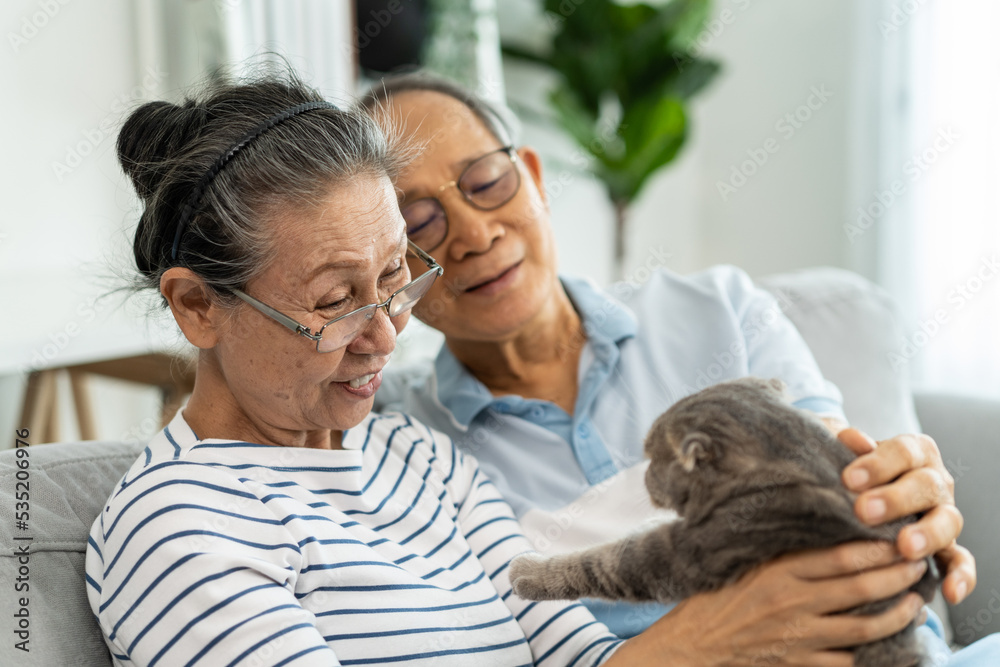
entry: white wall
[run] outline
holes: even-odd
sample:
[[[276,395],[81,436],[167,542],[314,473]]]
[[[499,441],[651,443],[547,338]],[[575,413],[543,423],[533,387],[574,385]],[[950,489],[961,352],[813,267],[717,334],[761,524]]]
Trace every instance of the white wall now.
[[[164,76],[161,72],[139,70],[134,55],[132,3],[127,0],[103,0],[99,4],[82,0],[9,0],[0,11],[3,44],[0,48],[0,85],[5,97],[0,135],[6,158],[0,162],[0,180],[4,185],[0,233],[0,366],[9,374],[0,379],[0,434],[12,434],[19,413],[25,377],[10,371],[30,361],[30,350],[39,350],[69,324],[77,325],[78,337],[69,338],[52,362],[69,357],[93,328],[94,317],[83,317],[94,297],[110,287],[111,257],[122,257],[128,246],[126,230],[135,224],[134,198],[115,160],[115,133],[124,115]],[[101,393],[95,404],[97,422],[104,437],[117,437],[145,419],[155,406],[155,393],[132,391]],[[62,434],[74,438],[72,411],[65,411]],[[70,403],[65,381],[60,398],[64,407]],[[0,449],[13,443],[0,436]]]
[[[207,65],[219,64],[222,51],[237,60],[266,49],[282,52],[327,94],[342,93],[353,75],[349,3],[318,0],[243,0],[222,2],[174,0],[7,0],[0,9],[0,90],[4,90],[0,142],[5,151],[0,170],[4,194],[0,212],[0,449],[12,444],[1,435],[13,432],[20,409],[26,368],[53,367],[138,353],[172,344],[178,334],[172,320],[146,322],[142,306],[133,301],[122,308],[122,297],[95,302],[95,298],[123,285],[115,274],[131,270],[131,239],[139,213],[137,201],[115,158],[115,137],[127,113],[149,99],[176,99],[178,89],[199,79]],[[97,381],[94,401],[99,438],[120,438],[156,412],[156,392]],[[193,18],[200,10],[207,18],[241,20],[224,43],[217,25]],[[63,409],[63,438],[76,437],[71,410]],[[325,54],[314,67],[303,66],[303,59],[318,52]],[[290,41],[304,44],[302,54],[283,47]],[[65,409],[69,403],[68,386],[63,381],[61,401]],[[266,20],[280,5],[284,20]]]
[[[863,164],[870,154],[857,144],[856,135],[865,128],[866,109],[878,101],[865,96],[866,72],[878,66],[859,67],[858,58],[864,58],[874,21],[868,25],[863,2],[838,0],[716,0],[714,33],[704,33],[705,52],[723,62],[723,71],[691,105],[691,135],[681,155],[649,184],[632,211],[625,275],[642,278],[642,265],[654,265],[667,253],[666,266],[685,273],[718,263],[738,264],[754,276],[816,265],[841,266],[872,273],[858,248],[851,247],[844,232],[858,178],[867,178]],[[581,175],[572,179],[572,190],[552,205],[564,270],[590,273],[600,280],[610,280],[610,207],[601,204],[601,188]],[[516,105],[543,106],[544,79],[533,67],[508,62],[508,96]],[[544,33],[545,20],[532,15],[532,3],[521,0],[501,5],[501,33],[522,38]],[[560,172],[552,156],[573,146],[550,137],[551,131],[529,120],[526,130],[528,141],[541,143],[551,171]],[[749,177],[732,173],[754,154],[763,165],[745,164]],[[719,194],[719,181],[734,186],[735,192]],[[797,113],[809,120],[789,122],[784,116]]]
[[[134,65],[130,3],[126,0],[104,0],[99,5],[81,0],[65,3],[34,0],[7,0],[2,9],[3,46],[0,50],[0,82],[5,98],[0,136],[6,155],[0,163],[0,181],[5,184],[0,250],[0,299],[8,291],[22,288],[25,278],[82,261],[100,260],[110,238],[121,230],[130,197],[114,158],[114,130],[128,106],[142,94],[137,88],[143,78]],[[24,43],[11,44],[12,35],[27,35]],[[43,5],[56,9],[49,18]]]

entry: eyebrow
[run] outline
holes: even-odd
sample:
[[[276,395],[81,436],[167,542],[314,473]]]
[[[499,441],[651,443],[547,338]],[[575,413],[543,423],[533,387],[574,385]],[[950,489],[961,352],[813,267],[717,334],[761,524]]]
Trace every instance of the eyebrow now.
[[[470,165],[474,162],[492,151],[486,151],[488,152],[478,154],[473,156],[456,162],[451,165],[452,169],[460,174]]]
[[[324,263],[311,272],[307,277],[306,282],[310,282],[322,273],[329,271],[355,267],[363,262],[354,260],[342,260]],[[393,250],[394,252],[405,246],[407,241],[406,228],[404,225],[401,230],[400,238]]]

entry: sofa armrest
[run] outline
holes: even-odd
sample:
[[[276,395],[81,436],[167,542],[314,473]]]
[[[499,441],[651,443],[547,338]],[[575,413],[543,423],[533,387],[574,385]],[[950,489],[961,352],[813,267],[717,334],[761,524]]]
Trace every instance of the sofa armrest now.
[[[935,439],[941,451],[944,463],[956,481],[956,503],[966,520],[960,542],[976,556],[979,584],[967,600],[949,610],[956,643],[967,644],[989,633],[1000,631],[1000,521],[997,514],[1000,503],[1000,401],[947,394],[917,392],[914,397],[917,413],[923,432]]]
[[[14,448],[0,452],[0,587],[4,592],[4,603],[0,605],[8,628],[23,631],[21,636],[6,630],[0,648],[0,665],[36,666],[69,665],[76,667],[107,667],[112,661],[87,598],[85,583],[85,555],[90,528],[120,478],[142,451],[141,443],[107,443],[88,442],[34,445],[22,451],[21,459]],[[15,529],[16,483],[27,476],[31,517],[24,532]],[[14,587],[26,579],[29,587],[21,592]],[[27,639],[27,653],[15,645]],[[28,556],[20,555],[21,545],[27,545]],[[26,469],[18,465],[18,461],[28,461]],[[16,618],[17,613],[27,614],[27,618]],[[27,606],[21,606],[21,598],[27,601]],[[19,539],[30,535],[31,541]]]

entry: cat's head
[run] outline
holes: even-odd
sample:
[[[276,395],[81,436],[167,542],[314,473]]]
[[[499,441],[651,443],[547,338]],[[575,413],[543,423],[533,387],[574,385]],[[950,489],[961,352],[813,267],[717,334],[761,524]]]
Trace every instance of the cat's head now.
[[[646,476],[646,484],[653,503],[662,507],[673,508],[683,515],[686,503],[692,495],[701,497],[722,480],[745,474],[769,459],[781,457],[783,453],[774,451],[781,438],[775,438],[775,424],[788,420],[789,410],[795,419],[795,410],[785,401],[785,385],[781,381],[747,377],[714,385],[678,401],[655,421],[645,441],[645,452],[650,461]]]

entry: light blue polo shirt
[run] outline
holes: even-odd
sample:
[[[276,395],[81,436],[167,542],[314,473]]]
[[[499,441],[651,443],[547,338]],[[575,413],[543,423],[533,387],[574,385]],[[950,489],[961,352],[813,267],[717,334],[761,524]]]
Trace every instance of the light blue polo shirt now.
[[[581,346],[578,393],[573,416],[551,402],[508,395],[495,397],[443,346],[428,373],[387,371],[376,401],[376,410],[402,410],[451,436],[465,451],[472,452],[515,510],[529,538],[541,553],[562,553],[616,539],[655,522],[673,519],[672,513],[651,507],[644,485],[643,440],[653,421],[676,400],[716,382],[750,375],[784,380],[795,405],[826,416],[843,417],[840,392],[823,378],[807,346],[783,311],[792,305],[756,287],[742,270],[722,265],[687,277],[659,270],[642,287],[621,282],[605,292],[585,279],[563,277],[563,285],[583,321],[586,339],[575,342]],[[619,636],[633,636],[661,616],[670,607],[586,601],[597,617]]]

